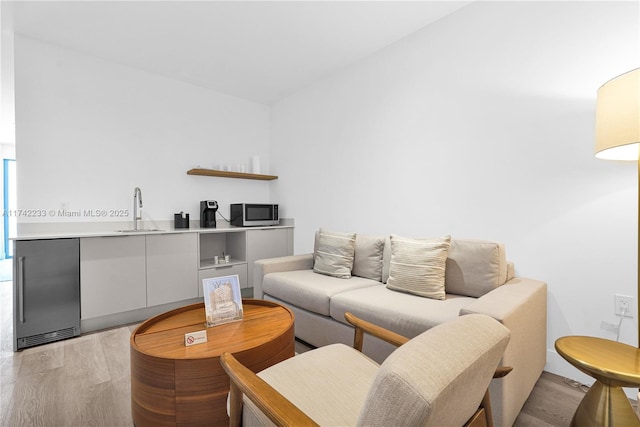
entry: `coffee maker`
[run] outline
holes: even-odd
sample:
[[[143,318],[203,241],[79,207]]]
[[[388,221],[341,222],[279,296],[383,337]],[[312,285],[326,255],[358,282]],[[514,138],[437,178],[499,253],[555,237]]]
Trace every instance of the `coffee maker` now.
[[[206,200],[200,202],[200,228],[216,228],[216,214],[218,207],[217,201],[213,200]]]

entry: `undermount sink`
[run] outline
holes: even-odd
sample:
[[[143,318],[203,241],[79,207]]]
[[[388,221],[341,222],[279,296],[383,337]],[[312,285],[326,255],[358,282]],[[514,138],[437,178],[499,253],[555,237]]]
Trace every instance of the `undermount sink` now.
[[[152,228],[141,228],[137,229],[131,229],[115,230],[118,232],[126,233],[145,232],[150,232],[163,231],[162,229]]]

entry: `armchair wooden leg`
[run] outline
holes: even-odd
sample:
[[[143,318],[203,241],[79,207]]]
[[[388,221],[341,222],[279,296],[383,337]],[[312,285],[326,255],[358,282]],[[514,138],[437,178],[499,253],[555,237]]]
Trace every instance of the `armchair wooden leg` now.
[[[490,395],[489,389],[487,389],[484,395],[479,408],[471,419],[466,423],[464,427],[494,427]],[[513,370],[513,368],[508,366],[503,366],[501,367],[497,367],[495,372],[492,378],[501,378],[505,376]]]
[[[230,420],[229,427],[240,427],[242,422],[243,393],[235,383],[231,381],[230,386],[230,392],[229,396],[230,408]]]
[[[353,348],[358,351],[362,352],[363,347],[364,335],[364,330],[356,326],[354,332],[354,337]]]
[[[487,427],[493,427],[493,417],[490,398],[490,394],[488,389],[487,389],[481,403],[481,407],[485,409],[484,410],[486,415],[487,424]]]

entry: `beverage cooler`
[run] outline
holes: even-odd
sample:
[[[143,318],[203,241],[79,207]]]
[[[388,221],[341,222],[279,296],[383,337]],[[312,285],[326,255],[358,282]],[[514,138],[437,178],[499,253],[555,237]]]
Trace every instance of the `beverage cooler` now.
[[[14,241],[14,351],[33,346],[76,336],[80,334],[80,246],[78,238],[58,239],[20,240]]]

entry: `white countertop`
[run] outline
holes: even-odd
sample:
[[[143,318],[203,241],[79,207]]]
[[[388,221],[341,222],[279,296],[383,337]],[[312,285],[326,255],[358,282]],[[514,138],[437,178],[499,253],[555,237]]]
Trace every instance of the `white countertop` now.
[[[173,221],[160,221],[144,220],[138,222],[138,231],[133,231],[133,221],[82,222],[34,223],[26,223],[18,224],[18,231],[16,236],[9,236],[11,240],[57,239],[66,238],[122,236],[154,234],[191,233],[210,233],[237,232],[256,229],[290,228],[294,226],[294,220],[290,218],[282,218],[278,226],[237,227],[231,226],[224,220],[217,220],[217,228],[201,228],[198,221],[190,221],[190,228],[176,229]]]

